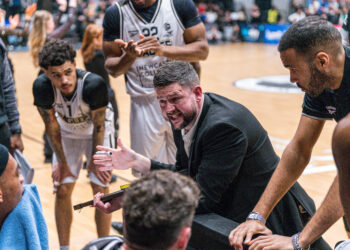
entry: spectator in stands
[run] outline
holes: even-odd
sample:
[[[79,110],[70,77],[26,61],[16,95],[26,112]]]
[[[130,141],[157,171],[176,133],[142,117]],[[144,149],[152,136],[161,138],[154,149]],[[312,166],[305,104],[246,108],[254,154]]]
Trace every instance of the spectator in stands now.
[[[319,1],[317,0],[312,0],[310,4],[309,4],[307,8],[309,11],[310,15],[316,15],[320,13],[320,10],[321,6]],[[297,9],[301,6],[303,5],[298,5],[296,9]]]
[[[51,39],[62,39],[75,21],[75,16],[77,4],[77,0],[70,0],[69,3],[68,18],[66,22],[60,26],[55,28],[59,23],[61,17],[66,10],[67,3],[66,0],[58,2],[60,3],[58,16],[55,23],[52,14],[47,11],[43,10],[37,11],[34,15],[32,30],[29,36],[29,43],[30,53],[32,57],[33,61],[35,67],[38,67],[38,57],[39,53],[46,42]]]
[[[350,7],[350,1],[346,0],[339,0],[339,6],[346,7],[348,10]]]
[[[255,0],[255,3],[259,8],[261,15],[261,21],[262,23],[266,23],[267,19],[267,13],[268,11],[271,7],[271,0]]]
[[[207,22],[206,21],[206,20],[207,4],[202,2],[198,2],[200,3],[196,3],[197,9],[203,23]]]
[[[242,21],[245,18],[242,12],[235,12],[237,13],[232,12],[232,14],[229,10],[225,10],[225,14],[222,18],[222,40],[224,41],[233,42],[237,42],[241,40],[240,33],[240,28],[237,20],[241,19]]]
[[[274,5],[271,5],[271,8],[268,10],[267,15],[267,23],[272,24],[277,24],[280,20],[281,17],[279,12]]]
[[[335,9],[339,9],[339,3],[335,0],[328,0],[328,7],[331,8]]]
[[[324,13],[328,13],[329,7],[328,0],[320,0],[320,3],[321,7],[320,5],[321,14]]]
[[[259,8],[256,4],[253,4],[250,11],[250,23],[260,23],[262,22],[260,9]]]
[[[19,14],[13,15],[15,16],[10,16],[9,19],[10,25],[8,26],[1,26],[0,29],[0,35],[6,45],[8,44],[8,36],[25,37],[27,37],[29,33],[29,29],[31,17],[34,13],[36,10],[36,3],[33,4],[28,6],[25,10],[25,23],[23,27],[24,28],[19,28],[20,24],[20,18]]]
[[[306,17],[306,16],[303,10],[303,7],[300,6],[298,7],[296,12],[291,14],[288,18],[288,21],[292,24],[293,24]]]
[[[196,207],[198,203],[199,194],[199,190],[195,183],[189,178],[180,174],[165,170],[161,170],[151,172],[142,178],[132,183],[126,190],[124,195],[104,204],[100,199],[103,194],[96,194],[94,198],[94,206],[107,213],[112,212],[123,207],[124,233],[124,244],[122,239],[114,237],[115,244],[113,249],[186,249],[191,233],[191,226]],[[95,242],[93,242],[83,249],[91,249]]]
[[[0,249],[25,249],[30,250],[45,249],[49,249],[48,240],[48,232],[45,220],[42,211],[41,203],[37,189],[35,185],[30,185],[22,186],[23,180],[23,176],[20,174],[17,162],[15,160],[11,155],[6,147],[0,144]]]
[[[305,2],[305,0],[292,0],[291,3],[290,8],[291,6],[290,10],[289,14],[290,12],[290,14],[296,11],[299,6],[304,6]]]
[[[47,10],[48,12],[52,12],[53,8],[53,1],[41,0],[37,0],[37,9],[40,10]]]
[[[339,16],[340,15],[339,12],[338,5],[334,4],[331,4],[330,2],[328,12],[326,15],[327,15],[327,20],[334,24],[338,24]]]
[[[215,23],[217,21],[218,17],[218,11],[219,9],[217,5],[213,4],[212,4],[208,6],[208,11],[206,13],[206,24],[208,24],[211,28],[211,25]]]
[[[340,10],[338,21],[339,26],[340,25],[344,25],[343,24],[348,14],[348,9],[344,4]]]
[[[218,30],[218,29],[217,25],[213,24],[215,25],[212,25],[209,31],[207,31],[207,39],[209,44],[215,44],[219,43],[222,39],[222,32]]]
[[[237,24],[246,24],[248,20],[247,14],[246,10],[244,6],[242,6],[239,11],[235,12],[232,12],[231,15],[231,19],[235,20],[236,22],[237,20]]]

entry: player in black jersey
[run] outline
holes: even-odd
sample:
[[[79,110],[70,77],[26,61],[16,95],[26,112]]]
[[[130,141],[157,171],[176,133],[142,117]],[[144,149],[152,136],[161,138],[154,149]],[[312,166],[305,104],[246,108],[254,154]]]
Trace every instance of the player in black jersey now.
[[[283,195],[299,177],[309,162],[313,148],[324,126],[326,120],[333,119],[338,121],[347,115],[350,111],[350,48],[343,47],[340,33],[331,23],[316,16],[310,16],[292,25],[283,36],[278,47],[283,65],[290,71],[290,80],[305,92],[302,115],[296,133],[284,152],[280,162],[262,196],[253,211],[266,219],[275,205]],[[341,217],[344,213],[339,194],[339,180],[337,175],[321,206],[305,227],[300,234],[296,234],[292,238],[275,235],[263,236],[251,241],[252,235],[267,232],[264,224],[257,220],[248,220],[231,232],[230,239],[231,244],[237,249],[242,249],[242,243],[245,237],[245,243],[251,244],[251,249],[299,249],[305,249]],[[339,176],[342,186],[344,180]]]
[[[36,79],[33,86],[34,102],[45,124],[46,132],[54,152],[52,177],[54,182],[54,189],[56,193],[55,210],[57,230],[61,249],[68,249],[70,229],[72,221],[72,210],[71,197],[75,182],[83,163],[82,158],[84,154],[87,160],[92,189],[94,194],[98,192],[108,193],[108,189],[111,172],[101,173],[93,163],[91,159],[96,150],[96,145],[105,144],[113,146],[114,134],[113,113],[108,106],[107,85],[101,77],[92,73],[76,69],[75,57],[76,53],[70,44],[61,40],[52,40],[45,44],[39,55],[40,67],[46,72]],[[109,235],[111,216],[96,210],[95,218],[99,237]]]

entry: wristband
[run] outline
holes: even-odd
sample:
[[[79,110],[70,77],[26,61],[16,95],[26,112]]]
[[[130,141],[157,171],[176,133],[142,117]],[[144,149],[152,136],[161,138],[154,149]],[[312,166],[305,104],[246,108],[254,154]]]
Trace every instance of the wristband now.
[[[246,219],[247,220],[257,220],[263,223],[264,224],[266,223],[266,219],[263,217],[257,212],[250,212]]]
[[[308,247],[304,248],[300,246],[299,242],[299,238],[300,232],[296,234],[295,234],[291,237],[293,249],[296,250],[307,250],[310,248]]]

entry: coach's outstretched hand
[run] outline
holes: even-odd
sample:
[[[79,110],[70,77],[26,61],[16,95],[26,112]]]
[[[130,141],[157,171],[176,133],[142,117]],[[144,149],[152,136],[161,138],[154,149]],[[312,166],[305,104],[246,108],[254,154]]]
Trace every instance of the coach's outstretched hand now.
[[[108,153],[104,154],[95,154],[93,157],[95,165],[99,167],[99,171],[109,171],[114,169],[121,170],[125,170],[131,168],[138,170],[142,173],[147,173],[150,169],[151,164],[151,160],[137,153],[123,144],[120,138],[118,138],[117,143],[119,149],[113,149],[108,147],[100,146],[96,147],[98,151],[104,151]]]
[[[271,235],[272,233],[264,224],[256,220],[248,220],[241,224],[232,231],[231,232],[229,236],[229,241],[232,246],[237,250],[243,250],[243,240],[245,245],[250,245],[252,240],[252,237],[257,234],[266,235]]]

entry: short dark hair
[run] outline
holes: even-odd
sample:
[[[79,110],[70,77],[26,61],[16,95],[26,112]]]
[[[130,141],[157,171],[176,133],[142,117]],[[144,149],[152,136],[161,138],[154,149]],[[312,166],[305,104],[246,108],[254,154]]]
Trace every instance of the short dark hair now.
[[[191,64],[187,62],[177,61],[172,61],[168,62],[159,67],[153,79],[154,87],[164,87],[176,82],[184,86],[192,86],[199,85],[199,80],[198,75],[195,70]]]
[[[291,48],[296,50],[297,53],[305,54],[308,58],[308,59],[312,59],[320,50],[325,50],[325,52],[330,52],[336,54],[340,50],[342,46],[341,37],[340,33],[334,25],[318,16],[309,16],[299,21],[294,24],[285,32],[280,41],[278,48],[279,52],[281,52]]]
[[[124,237],[126,241],[132,248],[139,249],[146,249],[163,250],[168,248],[174,244],[178,238],[181,229],[185,226],[191,226],[195,210],[198,203],[199,189],[193,180],[180,174],[166,170],[156,170],[151,172],[142,178],[132,183],[125,193],[123,200],[123,215],[125,227]]]
[[[70,43],[66,41],[62,40],[55,40],[53,39],[46,43],[45,44],[42,50],[40,51],[39,56],[39,66],[47,70],[49,66],[59,66],[63,64],[67,61],[71,61],[73,63],[76,56],[76,52]]]

